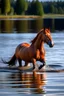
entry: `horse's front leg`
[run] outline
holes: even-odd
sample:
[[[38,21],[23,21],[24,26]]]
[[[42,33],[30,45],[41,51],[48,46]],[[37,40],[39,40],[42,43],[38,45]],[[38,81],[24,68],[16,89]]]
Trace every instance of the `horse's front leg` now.
[[[42,65],[40,65],[39,70],[46,65],[45,59],[44,61],[43,59],[39,61],[43,62],[42,63]]]
[[[36,59],[32,59],[33,67],[33,71],[35,69]]]

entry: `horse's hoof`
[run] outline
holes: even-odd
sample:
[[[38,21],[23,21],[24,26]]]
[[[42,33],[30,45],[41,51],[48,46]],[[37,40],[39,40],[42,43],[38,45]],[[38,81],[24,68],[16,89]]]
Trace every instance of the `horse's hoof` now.
[[[37,68],[33,67],[33,71]]]
[[[40,64],[39,70],[43,67],[45,66],[41,65]]]
[[[37,68],[33,69],[33,72],[37,70],[35,69]]]

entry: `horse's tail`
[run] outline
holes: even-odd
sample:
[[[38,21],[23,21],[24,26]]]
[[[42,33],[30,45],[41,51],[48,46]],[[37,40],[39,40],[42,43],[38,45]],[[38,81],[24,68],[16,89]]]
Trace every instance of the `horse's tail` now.
[[[16,57],[15,54],[14,54],[11,59],[7,62],[8,61],[1,60],[4,62],[2,63],[9,64],[9,67],[11,64],[11,66],[15,65],[16,61]]]

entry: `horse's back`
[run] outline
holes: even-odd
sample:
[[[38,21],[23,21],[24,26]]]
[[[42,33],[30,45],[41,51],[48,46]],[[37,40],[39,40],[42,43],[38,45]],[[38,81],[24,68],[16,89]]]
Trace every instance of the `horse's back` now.
[[[15,54],[17,58],[22,58],[23,59],[27,57],[29,48],[30,46],[30,44],[26,43],[22,43],[18,45],[16,49]]]
[[[19,45],[22,47],[30,47],[30,44],[26,43],[23,43]]]
[[[16,49],[17,50],[18,49],[19,51],[22,47],[26,47],[26,48],[30,46],[30,44],[26,43],[22,43],[18,45]]]

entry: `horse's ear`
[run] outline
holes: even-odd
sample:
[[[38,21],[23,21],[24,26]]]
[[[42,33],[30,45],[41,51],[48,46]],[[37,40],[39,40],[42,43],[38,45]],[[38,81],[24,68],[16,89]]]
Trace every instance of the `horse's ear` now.
[[[50,33],[50,28],[44,28],[44,32],[43,30],[44,34]]]

